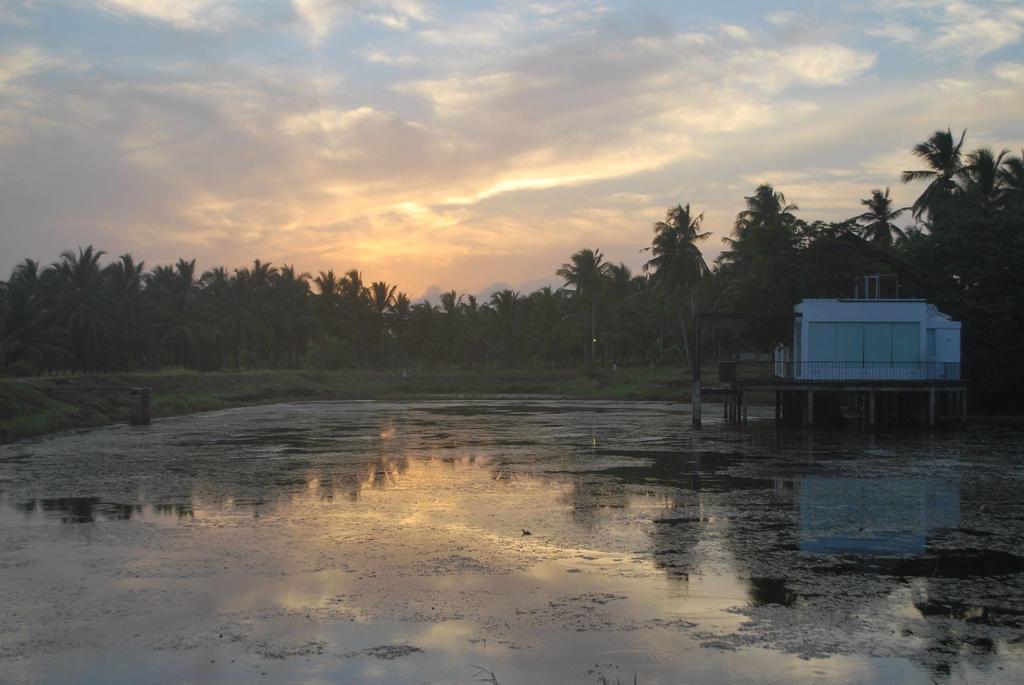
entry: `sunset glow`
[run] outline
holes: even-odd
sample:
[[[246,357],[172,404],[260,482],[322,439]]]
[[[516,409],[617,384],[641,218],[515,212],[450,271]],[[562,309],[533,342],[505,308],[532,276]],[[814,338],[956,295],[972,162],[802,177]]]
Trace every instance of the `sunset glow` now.
[[[827,4],[792,2],[767,13],[758,2],[729,3],[711,9],[671,2],[430,2],[415,0],[172,1],[156,0],[11,1],[0,6],[0,273],[27,256],[48,261],[61,250],[91,243],[114,254],[130,251],[149,266],[195,256],[201,268],[244,265],[257,257],[307,270],[360,268],[369,278],[396,283],[413,298],[452,288],[486,295],[501,286],[527,289],[558,281],[553,272],[580,246],[600,247],[610,260],[640,267],[653,223],[673,204],[691,202],[715,236],[701,247],[712,258],[756,183],[773,182],[808,218],[843,219],[860,212],[859,201],[873,187],[892,186],[897,205],[910,204],[921,188],[900,185],[898,173],[916,164],[908,151],[925,133],[939,127],[968,128],[973,144],[1024,145],[1024,8],[1014,2],[914,1]]]

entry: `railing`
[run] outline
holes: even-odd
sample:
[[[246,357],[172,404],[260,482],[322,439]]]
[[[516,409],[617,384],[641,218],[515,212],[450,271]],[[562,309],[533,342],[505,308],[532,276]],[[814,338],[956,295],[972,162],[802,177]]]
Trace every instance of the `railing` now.
[[[902,381],[961,380],[960,363],[934,362],[863,362],[829,361],[798,362],[790,361],[732,361],[719,363],[719,380],[725,383],[760,381],[768,382],[781,380],[804,381]]]

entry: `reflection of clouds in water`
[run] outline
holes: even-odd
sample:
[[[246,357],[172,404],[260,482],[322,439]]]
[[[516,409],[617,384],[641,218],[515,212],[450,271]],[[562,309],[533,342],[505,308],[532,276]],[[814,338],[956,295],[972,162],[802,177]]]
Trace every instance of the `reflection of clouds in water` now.
[[[217,620],[229,622],[255,654],[299,654],[315,642],[330,654],[342,628],[357,620],[366,640],[334,650],[341,654],[407,642],[453,659],[487,654],[519,665],[522,649],[551,666],[565,665],[554,647],[578,632],[580,649],[636,634],[636,653],[665,655],[665,674],[687,673],[678,645],[696,635],[705,643],[734,649],[756,644],[779,656],[771,673],[787,673],[799,663],[791,654],[862,653],[913,659],[937,674],[1019,664],[1007,637],[1024,616],[1017,564],[1010,548],[1021,527],[1013,501],[1020,457],[1014,437],[987,437],[993,457],[960,469],[958,435],[899,439],[886,452],[865,450],[865,436],[714,432],[689,435],[674,409],[652,405],[546,406],[496,403],[352,403],[255,408],[159,422],[148,431],[107,430],[0,449],[0,476],[7,493],[0,505],[0,526],[80,520],[96,555],[114,540],[131,552],[100,558],[87,574],[181,582],[181,600],[212,621],[195,629],[219,634]],[[839,681],[875,662],[839,663],[834,655],[825,668]],[[182,622],[156,599],[148,607],[179,628]],[[54,606],[81,600],[51,587]],[[292,622],[312,629],[284,640]],[[998,509],[998,517],[979,517],[982,502]],[[198,599],[208,586],[216,588],[216,601]],[[3,460],[13,450],[28,458]],[[434,680],[454,679],[444,670]]]

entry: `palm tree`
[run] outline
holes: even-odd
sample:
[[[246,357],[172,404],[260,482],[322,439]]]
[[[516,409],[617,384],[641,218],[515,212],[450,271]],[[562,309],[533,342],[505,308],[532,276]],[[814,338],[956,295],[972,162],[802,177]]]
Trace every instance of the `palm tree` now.
[[[905,231],[893,222],[911,208],[893,209],[890,194],[890,188],[886,187],[884,193],[879,189],[872,189],[870,198],[861,200],[861,204],[866,206],[869,210],[853,218],[861,225],[862,237],[882,245],[893,245],[893,234],[905,238]]]
[[[505,368],[512,367],[512,350],[516,334],[519,306],[521,301],[519,293],[510,289],[503,290],[492,293],[490,302],[497,316],[498,336],[503,343],[504,352],[503,356]]]
[[[131,254],[123,254],[119,259],[105,268],[106,285],[110,293],[113,312],[113,323],[112,342],[108,349],[108,356],[120,359],[121,363],[137,361],[144,346],[143,323],[143,297],[144,263],[135,261]]]
[[[0,282],[0,370],[10,369],[12,364],[19,364],[24,372],[38,374],[44,369],[60,366],[71,347],[66,330],[52,324],[53,316],[46,313],[43,308],[39,262],[27,259],[16,266],[8,283]]]
[[[206,306],[195,271],[195,260],[188,261],[180,259],[174,266],[158,266],[148,278],[146,292],[155,305],[155,330],[157,338],[165,349],[173,350],[176,362],[183,367],[189,366],[203,345],[216,339],[219,332],[216,327],[207,321]]]
[[[1011,156],[1004,160],[1000,174],[1001,197],[1004,208],[1012,212],[1021,212],[1024,208],[1024,149],[1019,156]]]
[[[351,300],[357,300],[366,296],[366,289],[364,285],[362,274],[358,269],[352,269],[344,275],[339,284],[339,291],[342,296]]]
[[[310,274],[297,272],[292,264],[281,267],[273,278],[271,292],[272,315],[271,319],[275,334],[275,339],[282,342],[287,362],[293,368],[298,367],[301,350],[309,339],[315,320],[311,312],[310,291],[309,286]],[[275,352],[281,353],[280,346]]]
[[[787,204],[785,196],[780,192],[775,192],[773,186],[769,184],[762,184],[755,189],[754,195],[745,197],[746,209],[738,213],[735,225],[736,234],[740,237],[749,230],[767,227],[774,227],[786,225],[795,220],[793,212],[799,209],[796,204]]]
[[[104,286],[104,273],[98,263],[105,253],[90,246],[79,248],[77,254],[69,250],[62,253],[60,260],[51,266],[54,277],[56,311],[60,327],[66,329],[72,337],[76,361],[79,368],[89,370],[95,369],[102,356],[112,314],[109,294]]]
[[[597,300],[603,277],[607,269],[607,265],[600,250],[583,249],[572,255],[570,262],[564,264],[555,273],[564,279],[567,285],[573,285],[576,295],[582,301],[589,301],[591,312],[590,362],[594,363],[596,355],[597,334],[596,336]]]
[[[941,211],[941,207],[956,191],[955,179],[964,171],[961,156],[966,130],[962,132],[960,139],[956,142],[951,130],[937,131],[926,141],[918,144],[912,149],[912,153],[926,164],[927,169],[914,171],[903,171],[902,176],[903,183],[922,181],[928,182],[928,186],[913,205],[913,216],[920,219],[926,212],[933,218],[937,211]]]
[[[452,290],[441,294],[441,308],[445,315],[446,326],[447,358],[447,366],[451,368],[452,358],[455,352],[458,327],[458,316],[462,300],[462,296],[458,294],[456,290]]]
[[[242,352],[252,353],[269,335],[271,331],[261,300],[261,294],[258,282],[248,268],[234,269],[225,287],[213,303],[218,321],[225,332],[230,345],[236,370],[242,368]]]
[[[665,220],[657,222],[654,227],[655,235],[651,248],[652,257],[644,266],[644,271],[654,271],[654,287],[668,291],[678,302],[679,321],[687,364],[691,361],[687,321],[688,319],[685,302],[689,299],[691,316],[693,312],[693,288],[710,272],[696,241],[707,239],[711,232],[700,232],[703,213],[694,216],[688,203],[685,207],[678,205],[667,211]],[[768,217],[763,213],[769,211],[773,217],[790,211],[782,196],[773,192],[770,186],[760,186],[752,198],[748,198],[748,210],[741,214],[744,221],[755,221],[762,226]]]
[[[367,295],[370,305],[376,314],[381,317],[393,306],[397,286],[389,285],[386,282],[378,281],[372,283],[367,290]]]
[[[382,340],[386,333],[386,326],[387,320],[385,315],[394,305],[397,286],[390,285],[382,281],[375,281],[366,290],[366,299],[372,312],[375,324],[375,330],[371,332],[373,336],[372,345],[372,354],[379,366],[382,361]]]
[[[529,328],[530,344],[546,365],[552,366],[556,363],[558,351],[564,340],[564,325],[567,304],[564,290],[554,290],[549,286],[545,286],[530,294],[528,299],[531,306],[530,324]]]
[[[987,147],[981,147],[967,154],[960,176],[962,180],[962,191],[964,199],[980,208],[983,212],[990,213],[998,207],[1002,199],[1003,191],[1001,184],[1004,179],[1003,172],[1004,162],[1010,152],[1004,149],[998,153]]]

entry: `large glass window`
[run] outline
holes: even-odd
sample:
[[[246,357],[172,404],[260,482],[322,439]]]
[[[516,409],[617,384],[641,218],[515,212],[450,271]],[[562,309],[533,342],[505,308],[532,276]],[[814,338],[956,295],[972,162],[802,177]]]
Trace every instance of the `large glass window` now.
[[[864,344],[863,361],[872,363],[879,362],[892,362],[892,323],[864,323]]]
[[[837,324],[836,333],[836,352],[835,361],[848,362],[861,362],[863,358],[864,334],[864,326],[860,323],[850,323],[844,322]]]
[[[892,323],[892,362],[915,362],[920,361],[920,348],[919,323]]]
[[[920,324],[913,322],[880,323],[840,322],[810,322],[808,360],[818,362],[824,361],[870,363],[920,362]]]
[[[808,357],[810,361],[834,361],[836,353],[836,324],[831,322],[811,322],[809,329],[809,342]]]

